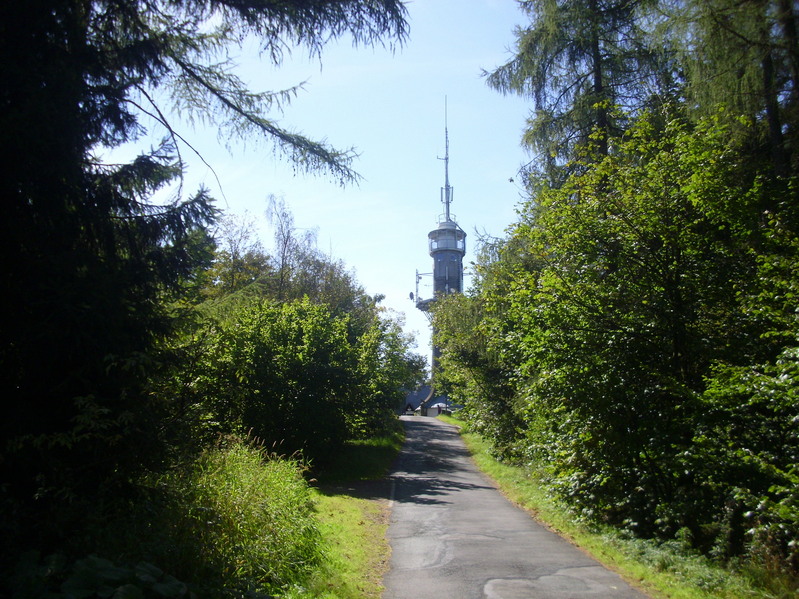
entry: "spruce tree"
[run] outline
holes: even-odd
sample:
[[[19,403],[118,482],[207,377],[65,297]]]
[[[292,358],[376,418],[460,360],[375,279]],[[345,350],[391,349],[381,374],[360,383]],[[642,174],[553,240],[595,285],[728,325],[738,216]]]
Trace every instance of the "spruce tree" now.
[[[695,116],[700,117],[717,112],[721,104],[733,121],[742,115],[761,124],[760,135],[750,140],[753,156],[768,156],[773,173],[783,178],[792,171],[799,92],[799,45],[797,41],[796,10],[793,3],[782,0],[749,0],[743,1],[719,0],[678,2],[669,13],[668,31],[671,38],[678,41],[681,50],[680,61],[684,68],[688,105]]]
[[[517,28],[514,55],[507,63],[486,74],[488,84],[502,93],[513,93],[530,97],[534,105],[523,142],[535,152],[542,172],[550,182],[559,183],[566,173],[565,164],[575,157],[576,148],[592,143],[599,155],[607,154],[611,139],[618,136],[625,126],[616,115],[614,107],[639,108],[658,90],[656,74],[666,72],[658,67],[658,59],[648,46],[640,21],[644,10],[654,3],[646,0],[550,0],[536,1],[524,0],[519,2],[520,8],[530,19],[530,25]]]

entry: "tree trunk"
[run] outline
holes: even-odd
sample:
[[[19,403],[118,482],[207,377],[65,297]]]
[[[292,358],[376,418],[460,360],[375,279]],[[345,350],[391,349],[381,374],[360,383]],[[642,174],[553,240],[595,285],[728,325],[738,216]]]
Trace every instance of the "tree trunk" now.
[[[591,55],[593,74],[593,91],[595,99],[598,104],[596,118],[596,125],[600,132],[601,137],[598,141],[598,151],[601,156],[606,156],[608,152],[609,120],[603,76],[603,62],[601,52],[599,36],[599,8],[596,0],[590,0],[589,5],[592,17],[591,24]]]

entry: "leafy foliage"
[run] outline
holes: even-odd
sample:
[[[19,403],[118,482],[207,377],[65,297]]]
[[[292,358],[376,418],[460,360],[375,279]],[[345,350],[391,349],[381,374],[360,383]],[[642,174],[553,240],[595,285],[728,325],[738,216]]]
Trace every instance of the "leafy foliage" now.
[[[276,443],[285,454],[302,450],[306,456],[321,459],[342,447],[345,440],[382,432],[393,418],[403,387],[410,386],[417,375],[415,362],[408,356],[404,338],[400,337],[396,325],[376,319],[362,335],[351,338],[348,315],[336,317],[327,307],[306,300],[281,304],[256,301],[242,308],[231,318],[219,324],[204,340],[202,361],[193,375],[191,395],[204,411],[206,434],[220,432],[252,433],[270,443]]]
[[[511,381],[512,368],[502,354],[498,344],[492,343],[490,334],[491,316],[485,308],[485,302],[479,297],[458,294],[440,299],[434,307],[435,343],[441,350],[436,383],[450,396],[453,403],[465,406],[464,415],[474,429],[492,441],[497,453],[505,457],[514,457],[520,436],[521,422],[518,412],[516,390]]]
[[[717,303],[730,295],[724,286],[732,269],[722,269],[732,258],[713,242],[712,234],[679,188],[685,174],[672,138],[656,141],[632,134],[622,151],[582,175],[571,178],[562,188],[545,191],[538,198],[528,222],[518,225],[513,235],[523,238],[542,263],[540,270],[517,274],[509,310],[521,352],[520,376],[525,382],[530,440],[541,456],[551,462],[562,493],[590,513],[651,531],[658,519],[655,510],[692,483],[668,476],[669,463],[689,443],[687,421],[695,411],[695,393],[702,380],[703,363],[729,342],[727,323],[712,312],[723,312]],[[705,283],[719,275],[716,286]]]
[[[198,382],[196,391],[199,397],[207,398],[211,418],[225,431],[232,429],[238,432],[251,430],[260,438],[281,444],[281,451],[288,453],[303,449],[316,456],[331,450],[346,438],[346,413],[355,379],[356,356],[347,340],[345,321],[331,318],[327,309],[305,302],[269,306],[263,303],[244,310],[209,342],[203,376]]]

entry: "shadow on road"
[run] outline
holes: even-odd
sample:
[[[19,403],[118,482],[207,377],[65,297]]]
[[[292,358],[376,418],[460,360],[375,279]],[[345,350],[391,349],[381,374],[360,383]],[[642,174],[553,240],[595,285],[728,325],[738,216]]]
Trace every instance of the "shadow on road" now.
[[[392,491],[391,516],[387,535],[392,548],[391,568],[384,578],[384,599],[417,599],[421,597],[457,597],[461,599],[516,599],[533,597],[551,599],[646,599],[644,595],[629,586],[616,574],[608,570],[566,540],[537,523],[530,515],[509,502],[474,464],[455,427],[431,417],[402,417],[406,432],[405,444],[389,476]]]
[[[394,484],[395,493],[392,499],[396,502],[408,502],[425,505],[448,503],[440,498],[456,491],[496,488],[487,483],[483,486],[462,478],[457,463],[463,459],[469,459],[470,454],[462,444],[455,445],[451,442],[459,437],[457,429],[430,418],[418,417],[403,418],[406,432],[405,444],[391,471],[390,478]]]
[[[438,497],[452,491],[495,487],[487,485],[481,486],[458,480],[458,468],[454,466],[453,458],[469,458],[469,452],[462,446],[453,449],[451,441],[460,437],[457,429],[428,417],[402,417],[407,439],[389,471],[389,476],[381,479],[338,482],[319,482],[314,485],[324,495],[343,495],[372,500],[393,500],[399,502],[414,502],[426,504],[442,503]],[[402,492],[396,496],[392,491],[400,481]]]

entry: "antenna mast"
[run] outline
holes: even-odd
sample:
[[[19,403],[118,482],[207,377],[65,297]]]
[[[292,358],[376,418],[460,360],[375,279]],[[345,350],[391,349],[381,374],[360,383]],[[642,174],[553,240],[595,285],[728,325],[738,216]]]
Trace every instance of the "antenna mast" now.
[[[442,191],[442,201],[445,205],[445,222],[451,221],[450,212],[450,205],[452,201],[453,191],[450,185],[449,180],[448,166],[449,162],[449,144],[448,133],[447,110],[447,98],[445,95],[445,157],[442,159],[445,163],[445,185]]]

